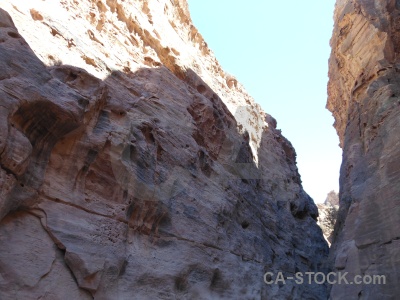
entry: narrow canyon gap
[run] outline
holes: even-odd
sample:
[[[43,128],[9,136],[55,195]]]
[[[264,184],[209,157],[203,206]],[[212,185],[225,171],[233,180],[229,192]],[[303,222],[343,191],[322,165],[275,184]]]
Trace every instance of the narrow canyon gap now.
[[[330,63],[328,108],[333,114],[343,150],[340,185],[340,210],[330,251],[316,222],[318,209],[302,187],[296,164],[296,152],[276,127],[276,120],[261,109],[234,78],[226,74],[191,21],[186,0],[165,1],[15,1],[7,0],[1,3],[0,20],[0,299],[329,299],[396,299],[400,277],[399,222],[400,169],[399,158],[400,93],[398,71],[400,5],[394,0],[337,0]],[[297,272],[328,272],[330,268],[355,275],[387,275],[387,285],[299,285],[289,280],[283,285],[266,285],[263,276],[266,271],[291,276]]]

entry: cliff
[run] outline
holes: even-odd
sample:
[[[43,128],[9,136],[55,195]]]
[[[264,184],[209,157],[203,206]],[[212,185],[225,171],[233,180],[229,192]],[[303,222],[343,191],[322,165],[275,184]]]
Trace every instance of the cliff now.
[[[360,275],[386,275],[386,285],[371,284],[353,285],[334,285],[331,292],[331,299],[397,299],[400,292],[399,282],[400,258],[400,236],[399,232],[400,216],[400,137],[398,133],[400,126],[400,55],[400,1],[378,0],[353,1],[337,0],[334,17],[335,23],[331,41],[332,51],[329,63],[328,107],[335,117],[335,126],[339,135],[343,152],[343,160],[340,173],[340,206],[339,217],[336,224],[331,254],[332,265],[336,271],[349,272],[349,276]]]
[[[1,2],[0,19],[0,299],[180,299],[322,299],[326,297],[326,285],[297,285],[291,280],[285,285],[266,285],[263,273],[283,271],[288,277],[296,272],[321,271],[328,249],[316,220],[318,213],[315,204],[302,188],[296,165],[294,149],[275,127],[277,122],[262,110],[235,79],[224,72],[191,21],[186,1],[73,1],[9,1]]]

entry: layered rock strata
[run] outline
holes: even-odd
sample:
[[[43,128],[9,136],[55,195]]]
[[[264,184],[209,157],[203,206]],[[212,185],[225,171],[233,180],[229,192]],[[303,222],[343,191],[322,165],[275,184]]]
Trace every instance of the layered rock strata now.
[[[317,209],[311,198],[303,191],[296,165],[294,149],[275,127],[277,122],[261,110],[232,77],[227,77],[191,22],[185,1],[6,1],[1,3],[12,15],[18,30],[6,11],[0,9],[0,188],[0,299],[175,299],[326,299],[326,287],[322,285],[296,285],[292,280],[283,285],[264,284],[264,272],[282,272],[289,276],[297,272],[324,271],[323,262],[328,250],[321,231],[316,223]]]
[[[400,292],[399,282],[400,278],[400,142],[399,128],[400,124],[400,1],[376,0],[354,1],[342,0],[336,2],[334,32],[331,40],[332,52],[330,60],[328,109],[332,111],[336,121],[335,126],[339,135],[343,152],[343,160],[340,173],[340,210],[335,229],[334,241],[331,253],[332,263],[336,271],[349,272],[349,277],[369,275],[386,275],[386,284],[336,285],[332,288],[331,299],[397,299]]]

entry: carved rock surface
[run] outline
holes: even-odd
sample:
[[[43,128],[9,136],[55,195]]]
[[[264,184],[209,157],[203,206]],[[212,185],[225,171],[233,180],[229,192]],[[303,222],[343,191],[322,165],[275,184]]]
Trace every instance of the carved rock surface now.
[[[10,16],[0,9],[0,188],[0,299],[317,299],[326,299],[326,285],[297,285],[291,280],[285,285],[268,285],[264,283],[264,272],[281,272],[290,277],[296,272],[325,271],[323,263],[328,251],[321,230],[316,223],[318,211],[311,198],[303,191],[296,165],[294,149],[275,127],[277,122],[260,109],[237,82],[227,85],[223,72],[190,20],[186,2],[176,1],[33,1],[6,1],[1,4],[11,13],[20,30],[16,29]]]
[[[328,107],[332,112],[336,120],[335,126],[339,135],[343,152],[343,159],[340,175],[340,207],[338,219],[336,223],[331,258],[334,269],[349,273],[349,278],[358,275],[386,275],[386,285],[334,285],[331,291],[331,299],[397,299],[400,292],[400,236],[399,232],[400,216],[400,139],[399,133],[400,123],[400,6],[399,1],[374,0],[356,1],[341,0],[336,2],[334,31],[331,41],[332,51],[330,61]]]

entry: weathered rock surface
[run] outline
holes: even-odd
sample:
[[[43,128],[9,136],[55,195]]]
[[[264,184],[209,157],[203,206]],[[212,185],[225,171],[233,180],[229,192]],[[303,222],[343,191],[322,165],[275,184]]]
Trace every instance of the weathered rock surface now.
[[[334,268],[343,272],[349,272],[349,276],[360,275],[386,275],[387,285],[334,285],[331,292],[331,299],[397,299],[400,292],[400,234],[400,137],[399,133],[400,121],[400,1],[376,0],[353,1],[341,0],[336,2],[334,31],[331,42],[332,50],[329,75],[329,98],[327,107],[331,110],[336,120],[335,126],[339,135],[343,152],[343,158],[340,177],[340,208],[331,255]]]
[[[337,215],[339,207],[339,199],[338,194],[333,190],[327,194],[327,197],[324,203],[318,203],[317,205],[319,213],[318,219],[318,223],[322,230],[325,238],[328,242],[329,246],[332,242],[333,234],[335,224],[337,219]]]
[[[327,196],[323,204],[327,206],[338,206],[339,204],[339,194],[333,190],[331,190],[327,195]]]
[[[318,212],[311,198],[303,191],[296,165],[294,149],[275,127],[276,121],[260,109],[232,77],[227,78],[191,22],[185,1],[4,1],[1,5],[11,13],[20,31],[16,29],[11,18],[4,10],[0,10],[0,187],[0,299],[322,299],[326,299],[326,287],[322,285],[297,285],[291,280],[285,285],[266,285],[263,281],[263,273],[283,271],[288,277],[296,272],[325,271],[323,264],[328,249],[316,220]]]

